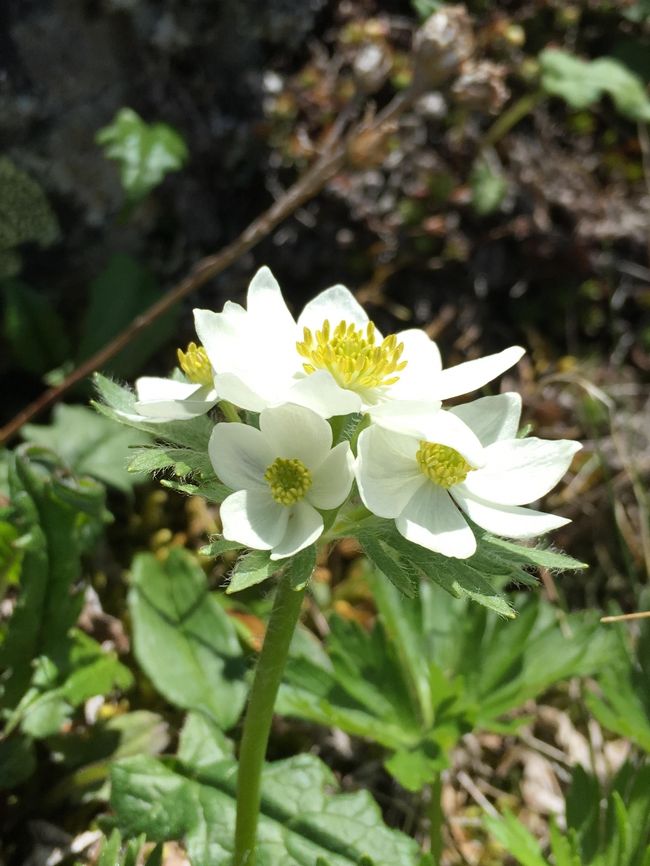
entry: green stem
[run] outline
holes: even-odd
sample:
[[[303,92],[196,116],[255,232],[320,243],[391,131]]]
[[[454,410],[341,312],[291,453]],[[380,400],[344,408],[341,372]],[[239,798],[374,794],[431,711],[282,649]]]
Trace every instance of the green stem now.
[[[430,839],[430,849],[436,866],[440,863],[443,847],[442,833],[443,817],[441,800],[442,786],[441,776],[439,773],[430,786],[430,798],[429,807],[430,829],[429,835]]]
[[[227,401],[223,400],[219,402],[219,406],[227,422],[240,422],[241,419],[234,405]]]
[[[292,637],[300,614],[304,590],[294,590],[291,585],[290,570],[286,569],[280,578],[275,597],[272,611],[256,670],[245,717],[240,748],[237,790],[237,809],[233,866],[254,866],[256,849],[256,832],[261,799],[261,777],[271,726],[274,704],[282,677]]]
[[[539,102],[544,98],[545,94],[541,90],[526,94],[516,101],[497,118],[485,135],[481,143],[481,149],[493,146],[499,141],[518,123],[528,114],[532,111]]]

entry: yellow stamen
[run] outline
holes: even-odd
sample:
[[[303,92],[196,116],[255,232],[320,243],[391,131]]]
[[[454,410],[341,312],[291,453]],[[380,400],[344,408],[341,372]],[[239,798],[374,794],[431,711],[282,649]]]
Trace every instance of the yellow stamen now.
[[[209,386],[213,385],[213,373],[211,365],[206,352],[203,346],[198,346],[194,342],[190,342],[185,352],[180,349],[177,350],[177,354],[179,365],[189,381],[198,384]]]
[[[438,485],[446,489],[465,480],[466,476],[473,468],[458,451],[448,446],[421,440],[419,449],[415,455],[421,472]]]
[[[352,323],[341,322],[332,330],[329,320],[325,320],[320,330],[313,335],[309,328],[304,328],[304,339],[296,344],[297,352],[308,361],[302,365],[308,375],[320,369],[327,369],[341,387],[357,391],[391,385],[398,381],[400,372],[406,367],[407,361],[399,361],[404,348],[403,343],[398,343],[395,335],[387,336],[380,345],[375,345],[376,337],[374,323],[368,322],[365,331]]]
[[[312,484],[312,477],[310,472],[300,460],[296,458],[291,459],[277,458],[265,471],[264,477],[269,485],[273,499],[280,504],[288,506],[302,500]]]

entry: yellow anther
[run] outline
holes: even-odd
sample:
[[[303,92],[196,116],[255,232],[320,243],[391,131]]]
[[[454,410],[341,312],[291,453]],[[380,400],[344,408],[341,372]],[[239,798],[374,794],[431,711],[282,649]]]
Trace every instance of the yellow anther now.
[[[264,477],[269,485],[273,499],[280,504],[288,506],[302,500],[312,484],[312,477],[310,472],[300,460],[296,458],[291,459],[277,458],[265,471]]]
[[[421,440],[419,449],[416,454],[416,458],[421,471],[433,482],[446,489],[465,480],[466,476],[473,468],[458,451],[448,446]]]
[[[198,384],[209,386],[213,385],[213,373],[211,365],[206,352],[203,346],[198,346],[194,342],[190,342],[185,352],[180,349],[177,350],[177,354],[179,365],[189,381]]]
[[[399,361],[404,348],[394,335],[385,338],[381,344],[375,345],[376,335],[374,323],[368,322],[365,331],[352,323],[340,322],[333,330],[328,319],[314,335],[308,328],[304,328],[303,341],[297,343],[297,351],[307,361],[302,365],[308,375],[320,369],[327,369],[341,387],[357,391],[391,385],[398,381],[400,372],[406,367],[407,361]]]

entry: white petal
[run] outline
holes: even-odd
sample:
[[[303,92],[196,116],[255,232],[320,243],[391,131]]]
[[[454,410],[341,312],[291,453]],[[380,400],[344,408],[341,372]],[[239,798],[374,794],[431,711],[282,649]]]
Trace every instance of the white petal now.
[[[302,461],[309,470],[316,470],[322,463],[332,447],[332,431],[329,424],[320,416],[305,407],[292,404],[286,404],[281,406],[265,409],[260,415],[260,430],[274,457],[296,458]]]
[[[217,395],[213,387],[163,378],[151,377],[141,377],[135,383],[137,399],[135,406],[138,415],[147,417],[157,421],[189,419],[206,413],[217,401]]]
[[[263,434],[257,429],[238,422],[223,422],[216,425],[211,435],[208,446],[209,456],[216,473],[223,483],[235,490],[245,489],[252,490],[269,490],[263,474],[275,458]]]
[[[324,418],[328,418],[338,415],[345,415],[360,411],[363,405],[361,397],[353,391],[341,388],[327,370],[318,370],[312,374],[306,375],[293,383],[283,396],[283,401],[290,402],[309,408]]]
[[[434,391],[434,385],[442,367],[440,353],[435,342],[421,329],[410,329],[397,334],[397,341],[405,346],[400,359],[407,362],[406,367],[399,374],[399,380],[387,390],[390,399],[432,401],[437,399],[437,395]]]
[[[489,445],[498,440],[516,438],[520,420],[521,410],[521,396],[516,393],[510,392],[499,395],[484,397],[448,410],[458,417],[468,425],[476,435],[484,446]]]
[[[288,521],[285,532],[281,540],[274,545],[270,558],[275,560],[288,557],[307,547],[319,538],[323,531],[324,524],[321,516],[308,502],[302,501],[286,509],[289,514]]]
[[[325,510],[336,508],[346,499],[350,492],[354,476],[354,459],[348,442],[342,442],[333,448],[312,476],[312,485],[306,496],[307,500],[317,508]]]
[[[473,555],[476,549],[476,540],[473,533],[447,491],[432,483],[427,483],[416,492],[396,521],[397,530],[406,538],[416,544],[449,557],[465,559]]]
[[[419,469],[415,456],[419,446],[418,439],[383,429],[377,426],[373,426],[361,432],[358,440],[356,474],[360,495],[367,508],[380,517],[396,517],[401,513],[418,489],[427,483],[427,479]]]
[[[220,506],[220,516],[223,528],[223,535],[227,540],[236,541],[254,549],[267,550],[272,548],[281,541],[286,532],[289,515],[289,509],[275,502],[268,491],[239,490],[226,498]]]
[[[483,466],[486,460],[483,447],[473,431],[459,418],[447,411],[436,409],[437,403],[428,404],[417,401],[394,401],[372,410],[371,417],[379,426],[398,432],[402,432],[422,440],[451,447],[459,453],[474,467]]]
[[[365,329],[369,319],[367,314],[349,290],[342,285],[336,285],[323,291],[307,304],[298,319],[298,326],[301,336],[304,328],[308,327],[313,333],[321,329],[324,321],[329,320],[331,327],[335,327],[341,321],[354,324]]]
[[[295,342],[297,338],[296,323],[288,309],[281,292],[280,286],[268,267],[264,266],[259,269],[253,278],[249,286],[247,296],[247,311],[252,316],[256,326],[261,325],[263,330],[274,335],[278,342],[289,340]]]
[[[485,448],[486,466],[468,474],[463,484],[461,493],[467,492],[486,501],[506,505],[523,505],[539,499],[555,486],[569,468],[573,456],[581,447],[580,443],[568,440],[550,441],[532,438],[500,441]]]
[[[233,373],[220,373],[215,376],[215,386],[221,399],[226,400],[243,409],[255,412],[259,412],[267,406],[278,401],[280,395],[275,393],[269,394],[263,389],[259,391],[241,376]]]
[[[216,313],[210,310],[194,309],[194,315],[195,329],[215,372],[221,372],[229,370],[237,365],[248,328],[245,311],[240,307],[237,312],[233,309],[226,313]]]
[[[570,522],[567,518],[530,509],[516,506],[494,506],[468,496],[461,495],[456,488],[452,488],[452,495],[461,507],[474,522],[488,531],[509,538],[520,539],[529,538],[544,534],[565,525]]]
[[[476,390],[494,379],[518,362],[525,352],[524,348],[513,346],[501,352],[463,363],[451,368],[445,369],[436,376],[431,395],[433,398],[444,399],[462,395]]]

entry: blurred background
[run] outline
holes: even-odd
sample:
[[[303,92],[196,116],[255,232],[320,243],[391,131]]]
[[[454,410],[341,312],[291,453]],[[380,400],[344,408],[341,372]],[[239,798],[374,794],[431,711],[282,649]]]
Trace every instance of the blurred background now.
[[[573,519],[554,542],[591,566],[589,572],[555,578],[543,571],[545,598],[562,609],[639,610],[650,571],[648,488],[650,469],[650,5],[647,0],[518,0],[453,5],[433,0],[111,0],[8,0],[0,10],[0,253],[2,424],[98,350],[188,273],[198,260],[236,239],[251,221],[281,197],[335,139],[420,81],[419,95],[377,141],[357,138],[344,163],[319,192],[235,263],[152,324],[103,369],[123,382],[144,374],[167,375],[176,362],[175,350],[193,338],[192,307],[220,309],[226,299],[242,301],[249,280],[260,264],[270,265],[295,312],[317,292],[339,281],[355,292],[383,333],[417,325],[438,342],[447,366],[519,343],[529,352],[499,387],[522,392],[525,420],[537,436],[584,441],[567,484],[549,496],[545,506]],[[22,430],[24,439],[58,449],[75,469],[89,472],[112,486],[112,554],[102,548],[106,573],[126,567],[132,550],[176,544],[198,547],[217,525],[210,509],[113,467],[125,464],[129,435],[108,433],[87,407],[93,389],[87,382],[69,391],[59,407]],[[324,582],[346,573],[353,549],[322,565]]]

